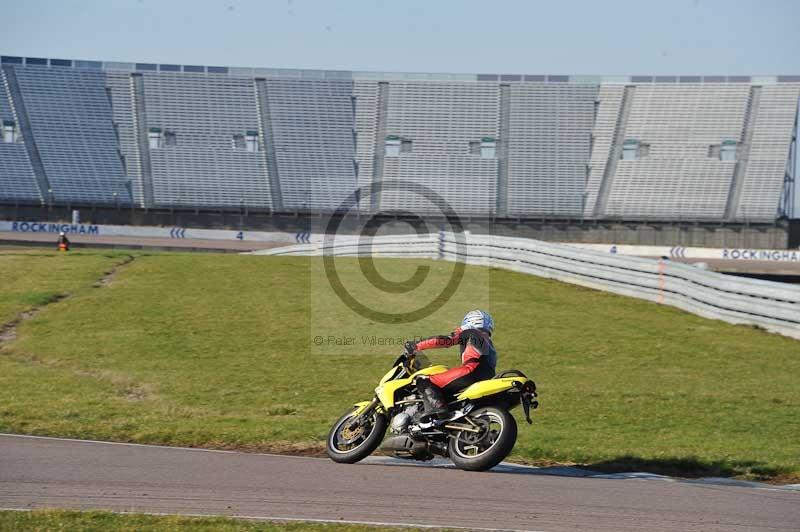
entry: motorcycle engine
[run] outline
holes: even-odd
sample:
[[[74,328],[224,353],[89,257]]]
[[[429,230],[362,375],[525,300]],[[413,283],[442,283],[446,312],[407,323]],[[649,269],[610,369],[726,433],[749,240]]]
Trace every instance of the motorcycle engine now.
[[[406,432],[414,417],[416,415],[421,411],[420,403],[411,403],[392,418],[390,425],[390,429],[393,433],[398,434]],[[410,396],[404,399],[412,400],[417,398]]]

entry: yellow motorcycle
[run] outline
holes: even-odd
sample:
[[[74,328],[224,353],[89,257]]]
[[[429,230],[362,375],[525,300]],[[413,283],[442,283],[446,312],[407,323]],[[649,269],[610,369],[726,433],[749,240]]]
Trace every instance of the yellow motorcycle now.
[[[419,460],[430,460],[436,455],[447,457],[460,469],[474,471],[488,470],[506,458],[516,443],[517,423],[509,411],[521,403],[527,423],[531,423],[530,410],[538,407],[536,384],[520,371],[514,370],[504,372],[494,378],[474,383],[449,399],[449,412],[443,419],[429,419],[423,416],[423,401],[415,386],[415,378],[422,375],[433,375],[447,371],[447,367],[430,363],[423,353],[402,353],[375,389],[375,396],[372,400],[356,403],[333,426],[329,434],[326,447],[328,456],[338,463],[355,463],[368,456],[380,446],[381,450],[396,457]],[[382,442],[388,426],[391,434]]]

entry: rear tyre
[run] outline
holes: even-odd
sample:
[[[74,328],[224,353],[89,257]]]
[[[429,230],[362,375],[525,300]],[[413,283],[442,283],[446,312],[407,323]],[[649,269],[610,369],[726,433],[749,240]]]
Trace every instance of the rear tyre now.
[[[329,457],[334,461],[340,463],[355,463],[370,455],[381,443],[389,421],[385,415],[373,410],[372,415],[364,422],[352,426],[352,422],[356,421],[355,410],[350,410],[334,424],[327,438],[326,450]]]
[[[455,431],[451,435],[448,447],[449,456],[455,465],[462,470],[475,471],[484,471],[490,469],[498,464],[509,455],[515,444],[517,436],[517,425],[513,416],[506,410],[492,406],[478,409],[469,414],[469,418],[481,428],[479,433],[464,431]]]

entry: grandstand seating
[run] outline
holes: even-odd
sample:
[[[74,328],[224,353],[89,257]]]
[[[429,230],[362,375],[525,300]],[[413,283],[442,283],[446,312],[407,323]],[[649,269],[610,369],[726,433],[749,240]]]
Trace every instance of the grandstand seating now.
[[[354,122],[352,97],[353,89],[351,81],[322,80],[277,80],[266,80],[266,88],[278,176],[284,209],[331,209],[342,203],[357,187],[355,168]]]
[[[23,135],[28,128],[33,140],[49,190],[50,199],[60,202],[83,201],[130,204],[132,200],[119,154],[103,72],[84,69],[31,67],[7,69],[5,73],[12,97],[16,92],[21,102],[15,102]]]
[[[153,192],[155,204],[200,206],[233,205],[261,206],[271,204],[265,161],[261,152],[234,147],[234,135],[245,136],[248,131],[259,131],[259,126],[254,83],[252,79],[191,73],[146,73],[142,73],[147,133],[159,132],[158,147],[148,147],[151,164]],[[174,135],[171,141],[167,141],[169,134]]]
[[[110,90],[112,110],[112,115],[119,141],[119,147],[124,170],[130,179],[131,191],[135,205],[141,205],[145,203],[142,184],[140,158],[138,147],[134,111],[132,103],[133,87],[130,74],[125,72],[109,71],[106,74],[106,83]]]
[[[593,127],[591,135],[591,152],[584,196],[584,202],[583,215],[588,218],[594,218],[602,209],[598,207],[598,202],[603,203],[607,197],[608,189],[611,179],[604,179],[616,169],[611,162],[617,138],[617,124],[620,120],[620,115],[626,90],[631,90],[620,84],[608,84],[600,86],[598,93]],[[606,185],[604,200],[600,199],[602,185]]]
[[[384,139],[378,139],[379,145],[374,149],[385,150],[386,137],[398,137],[398,141],[407,143],[396,156],[384,156],[382,180],[400,180],[409,186],[388,189],[381,194],[380,210],[399,209],[418,212],[435,211],[441,208],[415,190],[415,185],[422,185],[447,201],[456,212],[486,215],[495,211],[497,176],[497,157],[481,157],[479,147],[470,154],[470,142],[480,142],[484,138],[496,139],[499,135],[499,94],[497,86],[481,84],[410,82],[401,81],[389,84],[388,101]]]
[[[24,200],[40,201],[41,197],[36,182],[26,147],[18,134],[18,121],[10,103],[7,84],[4,73],[0,70],[0,127],[4,128],[0,134],[0,174],[0,198],[15,200]],[[12,137],[6,139],[6,135]]]
[[[380,175],[375,175],[375,165],[379,163],[381,167],[379,171],[382,175],[382,158],[376,158],[383,152],[384,146],[379,144],[378,137],[385,138],[385,121],[380,125],[377,120],[380,101],[380,87],[377,82],[357,80],[353,82],[353,94],[355,101],[355,115],[354,119],[356,140],[355,151],[357,174],[357,185],[360,192],[358,200],[360,209],[367,213],[379,208],[378,202],[372,202],[372,184],[374,179],[380,179]]]
[[[764,86],[762,90],[760,110],[754,125],[748,163],[744,181],[741,202],[738,213],[740,218],[751,219],[772,218],[779,200],[793,131],[796,126],[795,118],[797,114],[800,85],[796,84],[786,85]]]
[[[39,192],[25,146],[19,143],[14,144],[0,143],[0,190],[3,199],[20,200],[32,200],[37,201],[41,200]]]
[[[588,84],[560,84],[526,83],[512,85],[511,90],[510,129],[508,137],[509,146],[508,213],[516,216],[535,215],[568,215],[580,218],[583,205],[583,198],[587,177],[587,166],[591,153],[591,136],[594,118],[594,108],[599,86]]]
[[[0,75],[0,119],[9,133],[0,139],[0,202],[123,204],[142,207],[253,208],[280,211],[331,211],[353,196],[362,212],[394,211],[437,212],[442,208],[422,191],[431,190],[462,215],[477,216],[657,220],[771,221],[779,217],[800,94],[798,76],[757,77],[739,76],[579,76],[418,74],[262,69],[31,59],[2,56]],[[375,184],[395,182],[402,186],[375,188]]]
[[[16,119],[12,110],[9,99],[7,89],[7,84],[4,73],[0,70],[0,121],[6,122],[11,121],[15,121]]]
[[[636,86],[627,122],[624,126],[624,137],[649,145],[649,154],[641,159],[619,160],[605,214],[620,218],[645,215],[654,218],[677,218],[690,219],[723,217],[736,163],[709,156],[709,147],[730,139],[738,141],[742,138],[750,88],[747,84],[644,84]]]

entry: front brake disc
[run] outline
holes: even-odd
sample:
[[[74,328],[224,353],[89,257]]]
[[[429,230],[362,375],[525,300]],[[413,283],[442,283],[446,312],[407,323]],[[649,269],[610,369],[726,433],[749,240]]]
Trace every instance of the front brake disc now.
[[[350,426],[345,426],[341,429],[340,433],[342,437],[342,442],[346,444],[351,444],[356,440],[363,434],[365,429],[363,424],[359,424],[355,429],[351,429]]]

